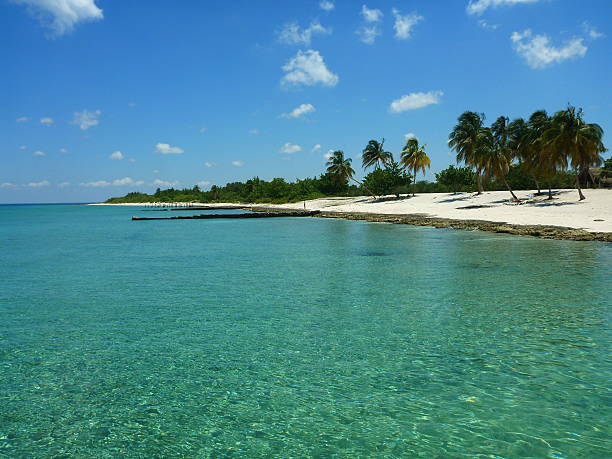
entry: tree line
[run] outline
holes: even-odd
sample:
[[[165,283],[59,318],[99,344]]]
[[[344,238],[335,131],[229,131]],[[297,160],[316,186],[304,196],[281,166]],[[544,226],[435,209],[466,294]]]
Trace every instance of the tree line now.
[[[384,146],[385,141],[370,140],[361,153],[363,170],[371,169],[361,181],[356,178],[351,159],[340,149],[331,153],[324,173],[318,177],[288,182],[281,177],[266,181],[256,177],[243,182],[228,183],[224,186],[213,185],[210,190],[204,191],[197,186],[193,188],[158,190],[152,195],[135,192],[119,198],[109,198],[108,203],[131,202],[239,202],[276,203],[293,202],[330,196],[355,196],[369,194],[375,197],[421,192],[448,192],[471,191],[473,186],[479,195],[486,190],[507,189],[515,200],[514,190],[536,188],[541,194],[541,182],[547,186],[549,199],[552,199],[552,188],[577,188],[580,200],[585,199],[580,182],[590,173],[590,167],[603,164],[601,153],[607,151],[603,144],[603,130],[599,125],[584,122],[582,110],[570,106],[550,116],[543,110],[536,111],[526,120],[519,118],[510,121],[508,117],[500,116],[490,126],[486,126],[484,114],[468,111],[461,114],[449,136],[448,145],[456,154],[457,167],[453,165],[435,174],[436,182],[416,181],[418,173],[425,174],[431,163],[424,146],[415,138],[409,138],[400,153],[399,162]],[[602,177],[612,176],[612,159],[608,159],[602,170]]]

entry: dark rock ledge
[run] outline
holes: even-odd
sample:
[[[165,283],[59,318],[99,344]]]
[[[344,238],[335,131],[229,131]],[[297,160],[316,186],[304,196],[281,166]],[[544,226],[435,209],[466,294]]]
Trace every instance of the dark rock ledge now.
[[[612,242],[612,232],[589,232],[584,230],[557,226],[535,225],[521,225],[479,220],[463,220],[431,217],[421,214],[383,214],[352,212],[329,212],[321,211],[315,217],[328,218],[340,218],[350,220],[362,220],[374,222],[382,222],[420,226],[430,226],[438,228],[449,228],[467,230],[479,230],[500,233],[506,233],[516,235],[537,237],[547,239],[558,239],[582,241],[595,241]]]

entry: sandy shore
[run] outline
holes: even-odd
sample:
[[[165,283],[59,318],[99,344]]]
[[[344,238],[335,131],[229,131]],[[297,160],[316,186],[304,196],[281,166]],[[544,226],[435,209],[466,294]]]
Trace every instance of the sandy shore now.
[[[465,220],[480,220],[513,225],[540,225],[564,227],[592,232],[612,232],[612,189],[588,189],[584,191],[587,199],[579,203],[577,190],[556,190],[553,200],[548,200],[547,195],[535,196],[535,191],[516,191],[518,198],[526,200],[519,204],[511,203],[509,193],[500,191],[486,192],[479,196],[472,193],[430,193],[418,194],[414,197],[403,196],[398,200],[393,197],[378,200],[368,197],[346,198],[330,198],[306,201],[306,210],[320,210],[326,212],[385,214],[404,215],[415,215],[448,219]],[[276,207],[290,209],[304,209],[304,202],[281,205]]]

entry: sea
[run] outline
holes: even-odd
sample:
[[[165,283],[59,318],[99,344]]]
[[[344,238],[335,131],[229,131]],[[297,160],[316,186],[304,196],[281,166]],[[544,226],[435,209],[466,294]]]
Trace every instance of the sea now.
[[[131,221],[131,216],[172,216],[180,213],[142,208],[72,205],[0,205],[0,457],[21,458],[192,458],[422,457],[431,458],[603,458],[612,456],[611,376],[612,244],[551,240],[482,232],[318,218],[300,218]]]

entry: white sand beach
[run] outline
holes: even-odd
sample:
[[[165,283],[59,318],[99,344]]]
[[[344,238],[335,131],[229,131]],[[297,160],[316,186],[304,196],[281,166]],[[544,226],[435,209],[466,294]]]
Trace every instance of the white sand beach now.
[[[327,212],[358,212],[380,214],[416,214],[432,217],[465,220],[480,220],[517,225],[547,225],[580,229],[591,232],[612,232],[612,189],[588,189],[583,191],[587,199],[579,202],[577,190],[554,190],[554,200],[547,200],[547,193],[537,196],[535,191],[515,191],[516,196],[523,201],[519,204],[513,203],[507,191],[492,191],[479,195],[472,193],[423,193],[412,196],[402,195],[399,200],[392,196],[376,199],[366,196],[345,198],[341,197],[325,198],[296,203],[279,205],[263,204],[250,205],[231,203],[191,203],[190,206],[207,207],[266,207],[283,209],[310,210],[319,210]],[[96,205],[143,206],[152,204],[142,203],[108,204],[100,203]],[[175,206],[176,203],[157,203],[158,205]]]
[[[588,189],[583,191],[587,198],[579,203],[577,190],[555,190],[554,200],[547,200],[547,194],[535,196],[536,191],[516,191],[517,198],[525,200],[520,204],[512,203],[508,191],[495,191],[477,195],[473,193],[421,193],[413,197],[403,196],[399,199],[392,197],[376,200],[370,197],[344,198],[329,198],[306,201],[306,210],[323,210],[327,212],[360,212],[384,214],[420,214],[432,217],[467,220],[482,220],[519,225],[548,225],[566,227],[594,232],[612,232],[612,189]],[[275,207],[295,209],[304,209],[304,202],[275,206]]]

